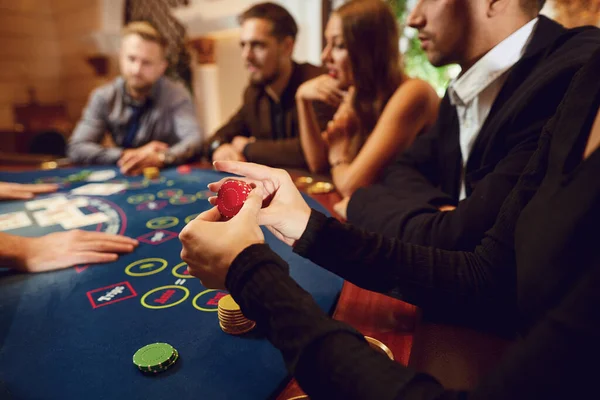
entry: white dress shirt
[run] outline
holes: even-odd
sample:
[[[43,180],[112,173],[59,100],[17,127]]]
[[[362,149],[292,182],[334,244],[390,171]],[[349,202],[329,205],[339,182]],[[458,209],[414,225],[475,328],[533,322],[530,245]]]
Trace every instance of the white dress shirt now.
[[[460,143],[463,167],[463,175],[461,179],[461,188],[459,200],[465,199],[466,195],[464,172],[467,160],[476,138],[488,115],[497,96],[506,80],[509,71],[521,58],[539,18],[535,18],[516,31],[492,49],[469,69],[450,84],[448,90],[450,102],[456,108],[459,121]]]

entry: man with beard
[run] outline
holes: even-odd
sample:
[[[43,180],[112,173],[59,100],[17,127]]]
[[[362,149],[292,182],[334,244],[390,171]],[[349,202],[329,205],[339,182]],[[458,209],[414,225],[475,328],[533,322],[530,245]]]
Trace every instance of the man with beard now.
[[[514,187],[535,150],[543,128],[554,114],[574,76],[600,46],[600,29],[593,27],[567,29],[539,13],[546,0],[418,0],[406,22],[418,31],[418,37],[431,65],[440,66],[455,62],[463,68],[460,76],[451,83],[441,103],[436,122],[429,131],[417,137],[411,146],[381,174],[379,182],[355,191],[344,210],[343,202],[336,208],[355,226],[409,243],[445,249],[471,251],[479,244],[485,232],[493,226],[504,201]]]
[[[163,76],[168,64],[166,56],[166,41],[154,27],[146,22],[132,22],[124,28],[119,58],[121,75],[112,82],[94,90],[69,143],[68,156],[75,163],[117,164],[125,175],[139,175],[145,167],[162,167],[185,162],[200,150],[202,139],[202,134],[199,127],[192,98],[183,85]],[[117,147],[104,147],[101,143],[106,132],[110,133]]]
[[[293,17],[282,7],[273,3],[261,3],[253,6],[239,16],[239,22],[241,26],[240,41],[243,60],[250,74],[250,83],[243,94],[243,104],[225,125],[220,128],[206,144],[206,156],[214,161],[234,160],[239,161],[250,161],[272,166],[305,168],[306,165],[298,136],[298,118],[295,99],[296,90],[304,82],[324,73],[324,70],[307,63],[301,64],[292,61],[292,54],[298,29]],[[318,123],[323,131],[334,112],[321,104],[316,110]]]

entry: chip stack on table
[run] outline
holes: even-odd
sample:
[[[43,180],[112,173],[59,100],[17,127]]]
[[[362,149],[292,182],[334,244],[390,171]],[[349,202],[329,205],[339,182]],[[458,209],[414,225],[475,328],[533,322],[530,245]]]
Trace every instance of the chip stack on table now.
[[[217,195],[217,208],[225,220],[230,219],[239,212],[252,189],[250,185],[242,181],[241,180],[233,180],[228,180],[223,183],[220,188]]]
[[[224,332],[234,335],[240,335],[250,331],[256,326],[255,322],[248,319],[243,315],[238,304],[235,301],[230,295],[226,295],[219,300],[218,305],[218,311],[219,325]]]
[[[154,167],[148,167],[143,169],[143,172],[145,179],[150,180],[156,179],[160,176],[160,172],[158,168]]]
[[[157,373],[165,371],[173,365],[175,364],[179,357],[177,350],[167,343],[155,343],[144,346],[133,355],[133,363],[137,366],[139,370],[145,373]]]

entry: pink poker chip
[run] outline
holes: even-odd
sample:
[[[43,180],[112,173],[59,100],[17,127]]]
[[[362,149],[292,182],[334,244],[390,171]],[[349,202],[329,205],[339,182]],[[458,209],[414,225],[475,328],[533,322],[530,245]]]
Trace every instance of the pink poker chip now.
[[[233,180],[228,180],[223,183],[220,188],[217,195],[217,207],[224,219],[230,219],[239,212],[252,189],[250,185],[242,181],[241,180]]]

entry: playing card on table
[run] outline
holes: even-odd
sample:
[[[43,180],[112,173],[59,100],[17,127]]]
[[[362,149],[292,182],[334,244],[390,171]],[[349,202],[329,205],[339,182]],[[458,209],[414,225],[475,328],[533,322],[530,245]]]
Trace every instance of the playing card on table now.
[[[96,213],[68,219],[61,222],[61,226],[66,230],[73,229],[85,226],[93,225],[105,222],[109,220],[109,217],[103,213],[100,212]]]
[[[99,184],[97,183],[95,184],[88,184],[77,188],[72,190],[71,193],[79,195],[97,195],[108,196],[119,192],[126,189],[126,185],[122,184],[108,183],[103,183]]]
[[[63,204],[67,203],[69,201],[66,196],[61,195],[57,195],[36,200],[29,201],[25,203],[25,208],[29,210],[35,210]]]
[[[31,219],[28,216],[26,212],[16,212],[0,215],[0,231],[4,231],[30,226],[32,223]]]
[[[76,219],[85,216],[79,209],[73,206],[68,205],[63,207],[57,206],[55,208],[51,208],[39,211],[33,213],[33,216],[39,226],[44,227],[60,224],[68,220],[72,219]]]
[[[88,181],[95,182],[106,181],[115,177],[116,176],[116,172],[112,170],[100,170],[102,171],[97,171],[93,172],[88,176],[86,180]]]

